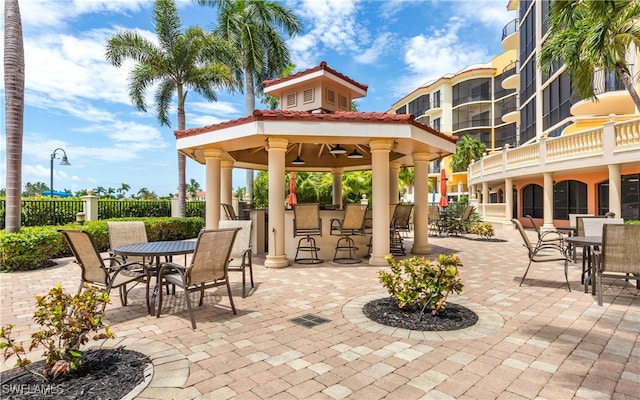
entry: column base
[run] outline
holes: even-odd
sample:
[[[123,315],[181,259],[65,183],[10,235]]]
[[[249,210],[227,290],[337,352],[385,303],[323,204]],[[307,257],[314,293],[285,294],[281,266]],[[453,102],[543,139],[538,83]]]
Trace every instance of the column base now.
[[[411,249],[411,253],[414,254],[418,254],[422,255],[431,254],[430,244],[418,245],[414,244],[412,248]]]
[[[374,255],[372,254],[369,259],[369,264],[372,265],[388,265],[388,264],[385,258],[389,254],[381,255]]]
[[[275,256],[271,256],[267,255],[265,259],[264,267],[269,268],[284,268],[290,266],[289,260],[287,259],[286,255]]]

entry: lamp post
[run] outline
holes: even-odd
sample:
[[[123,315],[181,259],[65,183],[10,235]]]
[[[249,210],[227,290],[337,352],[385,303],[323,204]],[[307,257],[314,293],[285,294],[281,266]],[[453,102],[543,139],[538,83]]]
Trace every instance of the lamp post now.
[[[62,165],[66,166],[70,165],[65,150],[61,148],[56,148],[51,155],[50,168],[50,197],[52,198],[54,197],[53,190],[53,177],[54,159],[57,159],[56,155],[60,150],[63,154],[61,161],[58,165]]]

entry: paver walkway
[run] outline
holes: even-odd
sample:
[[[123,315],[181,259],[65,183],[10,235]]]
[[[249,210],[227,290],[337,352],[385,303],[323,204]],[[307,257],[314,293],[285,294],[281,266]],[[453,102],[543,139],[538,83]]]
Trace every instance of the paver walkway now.
[[[141,399],[432,399],[640,399],[640,296],[633,283],[620,282],[607,286],[603,307],[598,307],[593,297],[581,291],[579,264],[570,265],[571,293],[565,288],[562,264],[534,264],[523,287],[518,285],[528,259],[516,231],[498,229],[497,234],[505,242],[486,242],[460,238],[428,238],[435,256],[439,252],[458,254],[462,261],[463,295],[449,298],[477,311],[482,323],[464,333],[418,333],[377,327],[358,314],[358,304],[386,294],[377,277],[378,267],[363,265],[294,265],[284,269],[265,269],[260,258],[254,260],[256,288],[246,299],[241,297],[240,274],[232,274],[232,287],[238,313],[232,316],[224,288],[206,293],[205,305],[196,311],[197,330],[191,330],[183,295],[167,296],[161,318],[147,316],[141,287],[131,291],[129,306],[122,307],[115,291],[105,319],[119,340],[155,355],[157,359],[151,384],[137,397]],[[32,320],[35,294],[44,294],[58,281],[71,293],[78,287],[79,268],[63,259],[59,266],[45,270],[0,275],[1,303],[0,324],[15,323],[14,333],[26,341],[36,328]],[[329,321],[309,328],[292,323],[291,319],[311,314]]]

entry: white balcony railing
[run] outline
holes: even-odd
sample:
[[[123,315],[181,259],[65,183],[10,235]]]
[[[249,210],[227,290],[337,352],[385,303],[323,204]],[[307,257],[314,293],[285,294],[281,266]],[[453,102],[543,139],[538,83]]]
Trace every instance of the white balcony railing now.
[[[609,122],[598,128],[553,138],[542,138],[538,142],[514,148],[505,147],[502,151],[490,154],[469,166],[468,173],[468,184],[475,184],[510,177],[515,178],[520,175],[527,175],[545,172],[554,172],[579,168],[598,166],[606,166],[614,163],[637,162],[640,151],[640,119],[617,123]]]

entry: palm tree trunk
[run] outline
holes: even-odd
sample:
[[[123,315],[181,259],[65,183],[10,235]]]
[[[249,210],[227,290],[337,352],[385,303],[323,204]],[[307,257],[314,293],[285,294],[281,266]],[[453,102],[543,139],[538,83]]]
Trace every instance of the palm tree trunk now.
[[[177,151],[178,165],[178,217],[185,217],[186,213],[186,156],[179,151]],[[186,98],[186,94],[184,94],[182,85],[177,85],[178,115],[178,130],[184,130],[186,126],[184,105]]]
[[[245,111],[247,116],[252,114],[255,109],[255,90],[253,82],[253,76],[251,72],[245,69],[244,73],[245,103]],[[249,169],[246,172],[245,182],[246,184],[246,197],[250,202],[253,198],[253,194],[254,174],[253,170]]]
[[[25,76],[23,39],[20,10],[18,0],[5,0],[4,65],[5,99],[6,127],[6,154],[7,158],[6,165],[6,208],[5,229],[7,233],[19,232],[21,227],[21,203],[22,159],[24,112],[24,88]]]
[[[616,65],[616,70],[618,75],[621,79],[626,89],[634,102],[637,110],[640,110],[640,98],[633,84],[630,76],[619,62]]]

